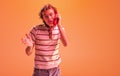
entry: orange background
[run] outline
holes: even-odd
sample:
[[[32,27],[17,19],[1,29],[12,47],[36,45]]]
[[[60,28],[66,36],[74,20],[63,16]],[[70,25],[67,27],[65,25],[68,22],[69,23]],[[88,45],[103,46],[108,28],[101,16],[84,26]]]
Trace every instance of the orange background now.
[[[120,76],[120,4],[119,6],[120,2],[119,0],[1,0],[0,3],[0,76],[32,76],[33,70],[33,63],[34,55],[33,53],[30,57],[26,55],[24,50],[25,46],[21,43],[21,38],[27,33],[28,33],[32,26],[36,25],[42,22],[39,18],[38,14],[40,10],[45,4],[50,3],[56,7],[62,16],[62,23],[66,30],[66,33],[68,37],[69,42],[69,46],[65,47],[61,46],[60,51],[61,49],[60,53],[62,58],[62,62],[60,66],[62,76]]]

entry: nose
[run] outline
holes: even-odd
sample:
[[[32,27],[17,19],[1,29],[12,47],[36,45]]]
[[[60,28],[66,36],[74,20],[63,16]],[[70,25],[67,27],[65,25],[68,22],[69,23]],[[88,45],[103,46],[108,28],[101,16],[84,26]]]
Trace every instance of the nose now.
[[[53,18],[50,16],[48,16],[49,21],[51,19]]]

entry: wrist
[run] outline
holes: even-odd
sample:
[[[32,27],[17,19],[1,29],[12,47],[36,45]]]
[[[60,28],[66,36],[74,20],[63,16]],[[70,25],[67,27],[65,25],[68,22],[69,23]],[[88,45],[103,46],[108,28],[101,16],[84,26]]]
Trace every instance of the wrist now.
[[[58,27],[61,28],[63,26],[60,24],[58,24]]]

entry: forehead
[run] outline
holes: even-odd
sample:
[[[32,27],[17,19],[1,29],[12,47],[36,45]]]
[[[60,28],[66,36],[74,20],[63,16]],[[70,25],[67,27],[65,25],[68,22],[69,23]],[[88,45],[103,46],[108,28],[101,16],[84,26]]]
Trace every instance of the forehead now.
[[[53,9],[49,9],[47,10],[46,10],[41,14],[45,15],[54,14],[54,10]]]

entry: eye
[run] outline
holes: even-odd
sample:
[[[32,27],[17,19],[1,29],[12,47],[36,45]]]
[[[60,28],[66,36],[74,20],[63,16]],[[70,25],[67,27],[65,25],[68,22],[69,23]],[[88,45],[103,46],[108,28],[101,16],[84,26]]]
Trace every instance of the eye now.
[[[43,16],[46,18],[48,18],[48,16],[46,15]]]
[[[53,16],[53,13],[48,14],[51,16]]]

